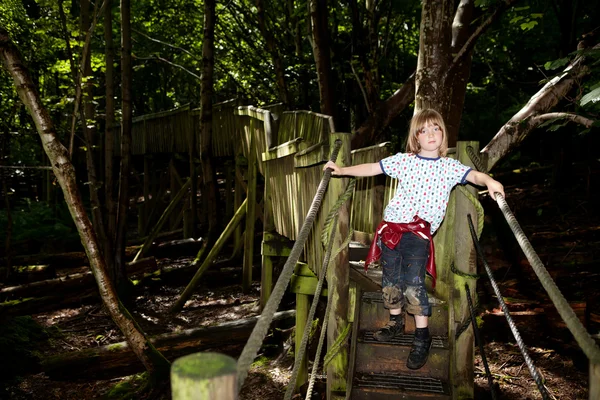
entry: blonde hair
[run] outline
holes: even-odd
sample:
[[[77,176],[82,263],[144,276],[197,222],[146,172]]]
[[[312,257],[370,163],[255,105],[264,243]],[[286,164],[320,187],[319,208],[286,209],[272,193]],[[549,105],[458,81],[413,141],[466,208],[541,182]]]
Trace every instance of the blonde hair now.
[[[409,134],[407,138],[406,151],[411,153],[418,154],[421,149],[418,139],[419,132],[427,122],[438,126],[442,129],[442,143],[439,149],[439,153],[440,157],[444,157],[447,155],[448,147],[448,142],[445,124],[441,115],[436,111],[432,109],[424,109],[417,112],[412,118],[410,123]]]

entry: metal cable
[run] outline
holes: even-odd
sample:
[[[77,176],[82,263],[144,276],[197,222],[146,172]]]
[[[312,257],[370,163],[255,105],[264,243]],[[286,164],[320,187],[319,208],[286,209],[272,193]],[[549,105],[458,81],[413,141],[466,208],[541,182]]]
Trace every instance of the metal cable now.
[[[528,353],[527,349],[503,299],[502,295],[496,282],[493,277],[492,272],[486,261],[478,241],[476,235],[471,216],[472,215],[468,214],[468,221],[471,234],[478,256],[481,260],[489,278],[494,291],[500,305],[504,313],[512,333],[522,354],[532,376],[542,396],[543,400],[549,400],[550,398],[544,385],[541,377]]]
[[[332,169],[327,169],[324,173],[306,217],[286,262],[274,287],[270,297],[249,338],[237,362],[238,378],[238,391],[241,390],[243,384],[248,374],[248,371],[260,348],[268,331],[270,324],[288,285],[294,270],[295,265],[298,261],[303,250],[304,245],[308,237],[324,196],[325,191],[331,178]],[[342,143],[338,138],[334,144],[330,160],[335,161]]]
[[[471,160],[477,170],[481,172],[487,173],[487,169],[484,165],[481,159],[477,153],[476,155],[474,148],[471,146],[467,146],[466,150],[467,154]]]
[[[543,264],[516,220],[504,198],[500,195],[496,195],[496,200],[518,242],[525,254],[529,262],[560,315],[577,342],[590,361],[596,364],[600,364],[600,349],[577,317],[575,313],[562,294]]]
[[[466,295],[469,307],[471,320],[473,327],[475,338],[478,344],[480,351],[486,374],[488,380],[488,384],[491,392],[492,400],[496,400],[497,398],[495,390],[493,383],[493,378],[491,374],[485,353],[483,343],[480,334],[475,315],[476,313],[472,300],[469,287],[467,283],[465,283],[465,287]]]

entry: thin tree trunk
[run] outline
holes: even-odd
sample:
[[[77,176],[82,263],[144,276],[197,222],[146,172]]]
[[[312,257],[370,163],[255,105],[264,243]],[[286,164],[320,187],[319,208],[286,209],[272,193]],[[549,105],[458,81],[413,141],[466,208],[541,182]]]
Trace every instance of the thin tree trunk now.
[[[10,202],[8,195],[7,174],[10,172],[6,169],[2,168],[0,171],[0,175],[2,183],[2,188],[0,189],[3,194],[5,205],[5,210],[7,219],[5,245],[5,254],[6,254],[4,266],[6,268],[6,272],[4,276],[0,276],[0,282],[4,282],[9,280],[11,276],[11,267],[12,251],[11,247],[13,224]],[[0,138],[0,166],[4,165],[7,157],[10,144],[10,135],[7,129],[5,130]]]
[[[203,70],[201,88],[201,114],[200,118],[201,132],[200,140],[201,146],[201,156],[204,190],[203,195],[207,209],[207,214],[209,227],[208,242],[211,243],[214,239],[218,223],[218,207],[216,182],[214,168],[212,162],[212,109],[213,87],[214,61],[214,32],[216,16],[215,15],[215,0],[206,0],[204,8],[204,25],[203,34],[204,34],[202,55],[203,61]]]
[[[95,277],[102,300],[113,320],[122,332],[130,346],[149,372],[152,378],[167,377],[170,365],[168,361],[158,352],[145,336],[127,309],[120,303],[106,269],[106,265],[101,253],[93,227],[85,211],[77,184],[74,169],[67,150],[57,139],[55,128],[45,108],[28,71],[23,64],[20,55],[4,29],[0,27],[0,57],[5,68],[13,78],[18,94],[34,121],[44,149],[51,163],[54,173],[63,192],[65,200],[78,231],[85,250],[90,261],[90,266]]]
[[[130,15],[130,0],[121,0],[121,88],[122,110],[121,135],[121,158],[117,212],[115,254],[115,270],[117,287],[121,288],[120,293],[127,292],[127,279],[124,260],[127,232],[127,215],[129,203],[129,187],[131,134],[132,124],[132,59]]]
[[[321,113],[335,117],[335,99],[333,87],[332,70],[330,50],[330,43],[328,27],[328,14],[326,1],[310,0],[310,12],[312,27],[312,37],[313,53],[317,71],[317,78],[319,87],[320,101],[320,111]]]
[[[81,19],[80,24],[82,36],[85,37],[85,45],[83,50],[82,63],[82,77],[81,81],[84,85],[82,100],[82,129],[86,144],[86,162],[88,177],[88,186],[90,193],[90,198],[94,228],[101,244],[107,243],[102,212],[102,208],[99,195],[100,184],[98,178],[96,164],[94,154],[94,149],[96,141],[96,127],[92,122],[95,118],[95,113],[93,101],[93,89],[94,85],[91,64],[91,49],[90,42],[92,34],[96,24],[96,13],[99,2],[96,2],[93,11],[93,23],[90,17],[90,4],[89,0],[81,0]]]
[[[454,148],[458,139],[459,130],[459,126],[462,116],[467,86],[471,70],[473,49],[471,49],[457,64],[446,80],[450,95],[449,112],[445,121],[449,146]],[[474,0],[461,0],[457,9],[452,26],[452,37],[451,50],[452,54],[456,54],[463,46],[470,35],[472,30],[472,23],[475,17],[475,7]]]
[[[104,19],[105,59],[105,92],[106,96],[105,125],[104,156],[105,208],[104,217],[105,215],[106,238],[104,245],[104,254],[111,277],[114,281],[119,274],[115,268],[115,262],[114,245],[116,241],[117,205],[115,201],[114,187],[115,183],[113,178],[114,170],[114,148],[115,142],[113,132],[113,127],[115,123],[114,76],[114,50],[112,28],[112,0],[105,0]]]
[[[281,58],[275,38],[267,26],[263,0],[256,0],[257,16],[260,29],[272,59],[276,77],[276,82],[280,99],[286,108],[291,107],[291,100],[285,78],[285,67]]]

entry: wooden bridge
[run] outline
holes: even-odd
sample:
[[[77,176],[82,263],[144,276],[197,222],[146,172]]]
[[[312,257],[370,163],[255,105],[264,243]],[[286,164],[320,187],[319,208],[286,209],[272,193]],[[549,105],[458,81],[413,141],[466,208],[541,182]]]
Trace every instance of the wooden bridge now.
[[[364,274],[362,263],[376,227],[382,218],[383,208],[395,191],[394,182],[383,176],[358,179],[352,191],[352,199],[341,204],[337,201],[348,188],[349,178],[331,179],[305,238],[299,238],[323,180],[323,164],[330,157],[335,141],[341,141],[337,163],[341,165],[375,162],[391,154],[386,143],[362,149],[350,149],[350,134],[336,132],[332,117],[306,111],[285,112],[276,107],[261,109],[231,101],[215,106],[213,126],[213,154],[225,162],[218,162],[226,182],[225,198],[229,217],[242,203],[242,192],[246,194],[246,232],[254,232],[254,221],[260,217],[264,229],[261,250],[262,261],[261,306],[268,308],[274,286],[273,265],[276,257],[288,257],[288,264],[302,239],[297,258],[292,260],[293,273],[288,287],[296,296],[296,352],[302,351],[302,331],[310,323],[307,319],[327,254],[325,236],[332,211],[337,215],[332,247],[340,251],[331,260],[326,276],[326,289],[320,294],[327,297],[331,311],[327,319],[327,348],[330,353],[326,370],[328,398],[375,399],[450,399],[474,397],[474,336],[470,321],[466,290],[475,299],[475,280],[467,276],[476,273],[476,255],[466,216],[471,215],[480,234],[483,223],[483,212],[474,187],[457,188],[452,192],[445,219],[434,238],[438,277],[435,291],[428,291],[434,311],[429,323],[434,342],[427,364],[418,371],[406,370],[405,361],[413,339],[414,325],[412,316],[406,319],[406,334],[387,343],[373,340],[372,333],[387,322],[388,316],[381,299],[381,270],[374,269]],[[144,170],[143,196],[147,205],[150,197],[160,197],[157,188],[178,190],[176,168],[169,168],[170,182],[156,185],[154,194],[151,189],[152,154],[188,154],[192,164],[195,151],[192,138],[196,131],[197,111],[185,107],[158,115],[134,119],[133,129],[133,155],[143,158]],[[244,240],[244,287],[250,287],[253,255],[253,235],[247,234]],[[466,150],[479,151],[477,142],[460,142],[449,154],[465,164],[474,166]],[[234,377],[232,387],[243,382],[242,355],[237,367],[221,370]],[[298,364],[297,388],[308,380],[307,359]],[[141,220],[148,219],[149,209],[143,206],[140,210]],[[172,374],[175,399],[177,373],[176,362]],[[179,219],[174,219],[174,225],[187,219],[185,207]],[[264,187],[259,190],[257,175],[263,176]],[[599,374],[597,364],[591,364],[595,375]]]

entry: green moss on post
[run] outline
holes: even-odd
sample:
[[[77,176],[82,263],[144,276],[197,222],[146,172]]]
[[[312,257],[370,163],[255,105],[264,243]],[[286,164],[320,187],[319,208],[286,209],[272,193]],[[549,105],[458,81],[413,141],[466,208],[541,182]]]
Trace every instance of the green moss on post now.
[[[589,368],[589,399],[600,399],[600,363],[595,363],[592,361],[590,361]]]
[[[190,400],[194,399],[219,400],[233,400],[237,399],[237,368],[235,360],[228,356],[222,354],[207,352],[209,353],[197,353],[182,357],[176,360],[171,367],[171,382],[172,396],[173,400]]]
[[[469,274],[477,273],[476,260],[476,253],[469,229],[467,215],[470,214],[476,227],[477,225],[477,211],[475,206],[467,197],[460,193],[456,193],[455,214],[455,266],[459,271]],[[452,375],[453,383],[456,393],[456,398],[462,399],[474,398],[474,333],[470,326],[459,337],[451,348],[453,352],[453,364]],[[476,280],[457,275],[453,275],[454,289],[452,303],[454,314],[454,324],[460,324],[471,319],[465,289],[465,283],[469,286],[471,297],[476,298],[475,288]],[[457,142],[457,159],[464,164],[469,166],[473,165],[466,151],[469,145],[477,152],[479,148],[478,142],[465,142]],[[476,198],[477,190],[473,187],[467,188]]]

